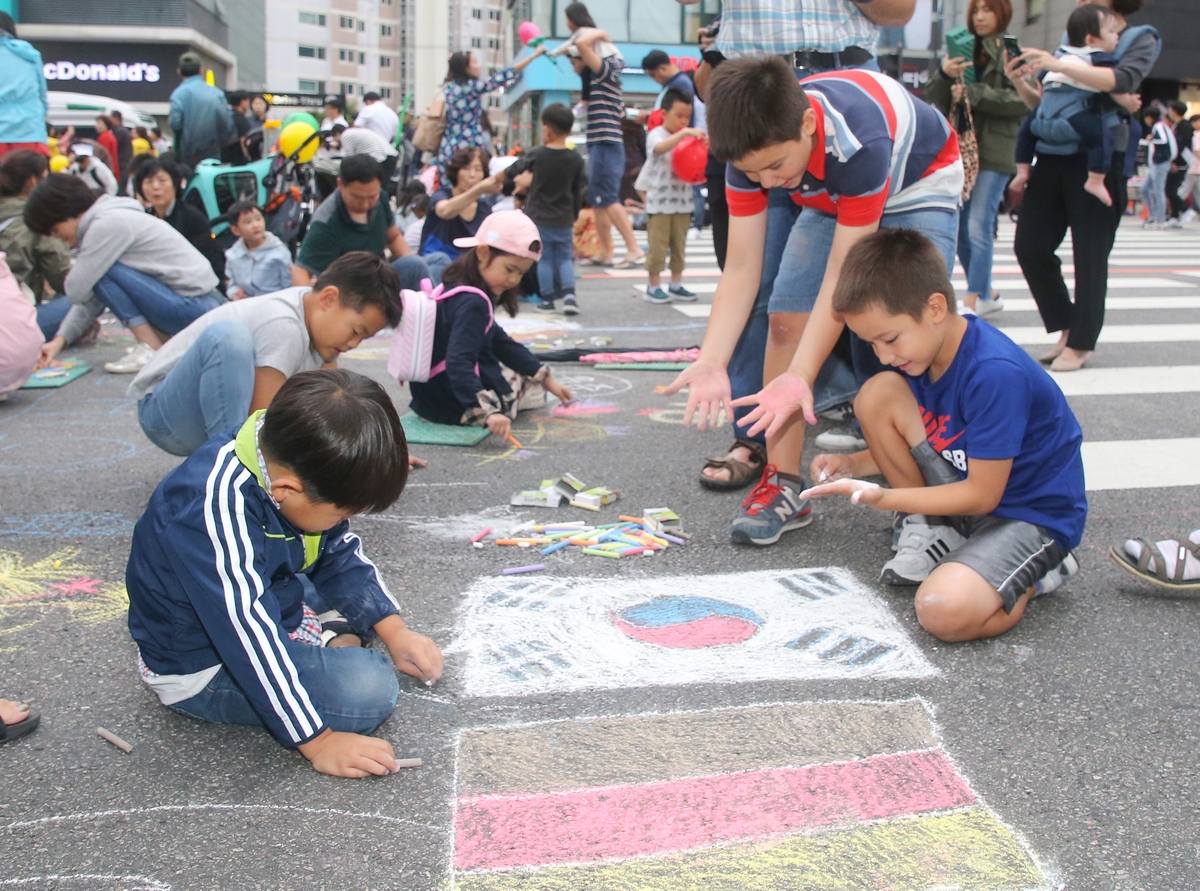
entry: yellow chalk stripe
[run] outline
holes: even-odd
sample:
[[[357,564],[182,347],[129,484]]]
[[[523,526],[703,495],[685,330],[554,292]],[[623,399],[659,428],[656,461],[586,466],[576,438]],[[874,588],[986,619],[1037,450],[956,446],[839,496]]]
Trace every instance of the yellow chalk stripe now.
[[[587,866],[516,870],[487,874],[459,874],[455,891],[726,891],[775,891],[782,888],[809,891],[931,891],[952,888],[958,891],[1031,891],[1051,886],[1010,830],[987,808],[975,807],[950,814],[907,818],[819,836],[809,836]]]

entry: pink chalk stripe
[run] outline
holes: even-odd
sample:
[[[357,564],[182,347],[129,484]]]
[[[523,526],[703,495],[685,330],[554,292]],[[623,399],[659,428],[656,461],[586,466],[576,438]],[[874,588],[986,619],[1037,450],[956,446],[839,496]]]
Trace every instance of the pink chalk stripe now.
[[[756,771],[683,780],[551,794],[484,796],[459,799],[456,818],[456,869],[492,869],[599,861],[695,849],[728,842],[776,837],[813,828],[965,806],[974,802],[974,796],[941,750],[928,750],[843,763]]]
[[[626,635],[640,641],[674,649],[696,649],[741,643],[753,636],[758,630],[758,626],[739,617],[714,615],[682,624],[657,627],[647,627],[635,625],[614,617],[613,624]]]

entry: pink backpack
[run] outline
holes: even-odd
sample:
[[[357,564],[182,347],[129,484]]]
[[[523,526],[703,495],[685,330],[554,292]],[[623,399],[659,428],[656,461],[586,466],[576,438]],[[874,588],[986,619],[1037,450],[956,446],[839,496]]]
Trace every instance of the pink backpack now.
[[[426,382],[446,369],[445,360],[431,367],[437,308],[439,302],[457,294],[467,292],[476,294],[483,298],[488,308],[489,317],[488,330],[494,322],[494,312],[491,299],[481,290],[468,286],[460,286],[445,291],[442,285],[433,288],[430,279],[423,279],[419,291],[401,290],[402,314],[401,324],[394,330],[389,352],[388,373],[400,382]]]

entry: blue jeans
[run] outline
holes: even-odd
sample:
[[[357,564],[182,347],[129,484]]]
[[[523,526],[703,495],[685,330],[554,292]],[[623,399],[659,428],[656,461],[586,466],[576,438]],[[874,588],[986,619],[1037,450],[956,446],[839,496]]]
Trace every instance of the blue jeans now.
[[[158,447],[171,454],[181,456],[189,455],[215,434],[244,423],[249,414],[255,383],[255,346],[249,330],[240,322],[233,320],[217,321],[203,331],[174,367],[152,392],[141,399],[138,406],[139,421],[145,435]]]
[[[619,203],[620,186],[625,170],[625,152],[623,143],[598,142],[588,145],[588,192],[587,197],[589,205],[595,208],[603,208]]]
[[[201,315],[226,302],[216,291],[196,297],[181,296],[154,278],[120,263],[115,263],[93,288],[95,296],[129,327],[147,324],[168,335],[176,335]]]
[[[785,256],[778,273],[778,284],[769,300],[769,313],[800,313],[812,311],[822,282],[836,227],[836,217],[806,207],[797,219],[789,236]],[[903,228],[919,231],[931,240],[943,256],[948,274],[952,273],[958,232],[958,212],[939,209],[919,209],[900,213],[885,213],[880,220],[880,229]],[[860,386],[869,378],[885,369],[875,356],[872,348],[851,333],[851,348],[855,379]]]
[[[284,644],[289,656],[303,675],[305,686],[316,708],[332,731],[368,734],[378,727],[394,710],[398,698],[399,688],[393,667],[387,657],[377,651],[352,646],[329,648],[302,643],[285,638]],[[191,698],[169,706],[176,712],[211,723],[262,726],[262,720],[228,672],[223,667],[202,691]]]
[[[397,258],[391,264],[400,277],[401,288],[407,290],[419,290],[422,279],[430,279],[434,286],[440,283],[442,274],[447,266],[452,262],[450,257],[439,251],[422,256],[412,254]]]
[[[957,241],[958,257],[967,274],[967,291],[987,299],[991,299],[995,224],[998,211],[1008,179],[1008,174],[991,170],[981,170],[969,199],[960,211]]]
[[[1151,163],[1148,167],[1142,189],[1143,199],[1147,208],[1149,222],[1165,222],[1167,218],[1167,205],[1165,193],[1166,178],[1169,171],[1170,161],[1157,164]]]
[[[537,264],[538,291],[543,300],[552,301],[558,296],[575,295],[575,284],[573,260],[573,226],[558,227],[538,226],[542,244],[542,255]]]
[[[694,205],[691,224],[691,228],[699,230],[703,229],[704,225],[706,206],[706,199],[702,190],[704,187],[696,184],[693,188],[693,203]]]
[[[37,323],[46,341],[53,339],[57,334],[59,327],[69,311],[71,306],[70,299],[60,294],[51,300],[40,303],[36,307]]]

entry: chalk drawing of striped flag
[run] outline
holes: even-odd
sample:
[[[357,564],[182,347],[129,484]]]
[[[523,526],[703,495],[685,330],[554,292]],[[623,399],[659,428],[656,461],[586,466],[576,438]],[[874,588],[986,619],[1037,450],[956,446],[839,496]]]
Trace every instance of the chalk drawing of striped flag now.
[[[1023,842],[973,792],[940,745],[924,702],[914,699],[895,702],[830,702],[768,705],[697,712],[570,720],[463,731],[459,741],[454,863],[456,891],[877,891],[1029,891],[1054,887]]]

